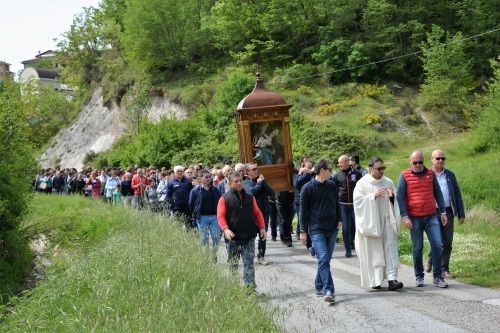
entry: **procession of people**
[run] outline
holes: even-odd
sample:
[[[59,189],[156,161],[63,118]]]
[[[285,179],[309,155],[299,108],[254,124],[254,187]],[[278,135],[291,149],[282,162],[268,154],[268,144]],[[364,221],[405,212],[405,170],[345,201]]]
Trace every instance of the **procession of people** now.
[[[243,262],[243,280],[250,292],[256,293],[254,261],[257,246],[257,264],[265,266],[266,241],[277,241],[277,225],[281,242],[291,248],[294,231],[292,223],[297,214],[296,236],[318,262],[317,274],[314,280],[314,293],[329,303],[335,303],[335,289],[330,267],[334,247],[341,233],[346,257],[357,256],[360,264],[361,286],[368,289],[381,289],[387,279],[388,291],[396,291],[403,288],[403,282],[398,281],[399,258],[398,253],[398,236],[403,225],[410,230],[416,287],[424,287],[424,271],[430,273],[433,266],[432,285],[442,288],[449,287],[444,278],[454,278],[450,271],[450,258],[452,249],[454,216],[462,224],[465,220],[464,203],[454,172],[444,168],[446,158],[443,151],[435,150],[431,156],[432,167],[428,168],[424,165],[424,154],[417,150],[410,153],[409,168],[401,172],[397,185],[383,174],[386,169],[383,159],[376,157],[370,158],[367,169],[361,167],[358,154],[343,155],[338,158],[339,171],[334,171],[331,159],[320,158],[313,164],[307,156],[303,156],[294,176],[295,193],[274,192],[259,169],[258,163],[237,164],[233,171],[231,159],[224,159],[222,166],[207,166],[195,164],[186,167],[179,165],[172,169],[132,165],[127,168],[107,167],[97,170],[88,167],[83,170],[57,168],[42,170],[33,183],[34,190],[40,193],[58,195],[83,195],[92,199],[137,210],[147,210],[178,217],[186,228],[197,228],[203,246],[211,247],[215,263],[222,236],[228,255],[228,264],[232,271],[237,271],[240,256]],[[423,231],[431,244],[425,267],[423,261]],[[266,237],[270,224],[272,237]]]

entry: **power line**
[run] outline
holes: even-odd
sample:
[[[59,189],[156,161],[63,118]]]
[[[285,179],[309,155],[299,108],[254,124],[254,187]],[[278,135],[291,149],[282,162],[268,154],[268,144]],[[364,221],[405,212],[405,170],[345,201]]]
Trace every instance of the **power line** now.
[[[335,73],[364,67],[386,62],[392,61],[394,60],[411,56],[415,56],[424,52],[429,51],[443,47],[451,45],[460,43],[467,40],[475,38],[495,32],[500,31],[500,27],[496,29],[492,30],[479,34],[461,39],[457,41],[446,43],[426,49],[398,56],[361,65],[351,67],[312,75],[286,80],[285,82],[298,80],[306,78],[322,76],[327,74],[331,74]]]

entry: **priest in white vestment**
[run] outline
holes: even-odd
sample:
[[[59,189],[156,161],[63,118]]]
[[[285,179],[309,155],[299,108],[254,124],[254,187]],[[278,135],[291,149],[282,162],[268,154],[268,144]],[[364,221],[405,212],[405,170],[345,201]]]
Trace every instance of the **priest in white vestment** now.
[[[369,173],[359,180],[353,192],[353,198],[356,228],[355,241],[356,252],[360,262],[361,286],[376,289],[380,289],[385,278],[387,278],[390,290],[401,289],[404,285],[396,280],[400,266],[398,255],[398,236],[400,232],[401,222],[399,207],[396,199],[396,188],[391,180],[384,176],[385,164],[379,157],[374,157],[369,162]]]

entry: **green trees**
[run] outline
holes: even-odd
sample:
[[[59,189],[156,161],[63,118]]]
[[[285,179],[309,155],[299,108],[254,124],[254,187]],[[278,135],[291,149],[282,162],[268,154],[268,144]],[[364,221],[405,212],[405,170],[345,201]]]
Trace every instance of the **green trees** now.
[[[148,1],[130,0],[124,16],[124,40],[128,54],[140,72],[144,71],[156,75],[165,71],[181,71],[199,52],[203,38],[200,28],[200,16],[198,4],[205,1],[189,0],[185,1],[171,0],[152,0]]]
[[[28,85],[21,85],[8,78],[1,84],[0,93],[0,235],[0,301],[9,288],[18,284],[30,268],[30,256],[28,248],[28,239],[21,229],[21,222],[24,215],[28,210],[33,191],[33,183],[37,168],[34,151],[50,137],[55,134],[50,124],[55,112],[64,106],[65,100],[59,97],[63,95],[55,92],[51,89],[42,89],[34,84]]]
[[[500,63],[499,58],[496,60],[490,59],[490,65],[493,71],[493,77],[488,83],[485,89],[487,93],[477,106],[477,110],[479,114],[478,118],[474,124],[475,134],[474,150],[477,152],[484,152],[490,150],[497,150],[500,146]]]
[[[465,42],[460,41],[464,38],[460,32],[453,36],[448,32],[445,34],[444,30],[438,26],[433,26],[432,32],[427,34],[428,38],[427,43],[422,43],[423,55],[422,59],[425,78],[425,83],[421,85],[421,90],[427,100],[427,105],[431,107],[436,106],[444,106],[450,111],[459,112],[459,104],[474,87],[474,80],[471,71],[471,59],[468,59],[465,52]],[[442,41],[443,40],[450,45],[443,46]]]

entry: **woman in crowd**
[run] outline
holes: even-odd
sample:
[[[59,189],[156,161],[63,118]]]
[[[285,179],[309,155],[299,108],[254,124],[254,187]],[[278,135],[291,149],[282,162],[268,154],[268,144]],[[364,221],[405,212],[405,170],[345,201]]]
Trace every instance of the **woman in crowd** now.
[[[111,203],[112,203],[113,199],[113,193],[115,189],[120,183],[120,181],[116,174],[116,170],[111,172],[111,176],[107,181],[105,187],[105,201]]]
[[[84,194],[84,188],[86,184],[85,180],[83,179],[83,175],[79,173],[76,179],[75,178],[70,181],[71,189],[71,193],[83,195],[81,194]]]
[[[101,181],[97,175],[97,170],[96,172],[95,170],[91,172],[91,176],[90,177],[87,181],[87,185],[91,185],[92,187],[92,198],[100,198]]]

